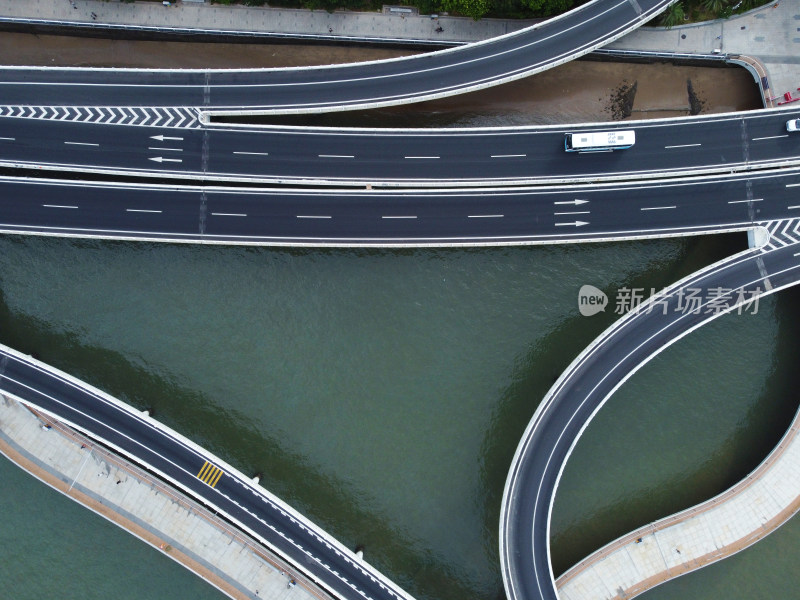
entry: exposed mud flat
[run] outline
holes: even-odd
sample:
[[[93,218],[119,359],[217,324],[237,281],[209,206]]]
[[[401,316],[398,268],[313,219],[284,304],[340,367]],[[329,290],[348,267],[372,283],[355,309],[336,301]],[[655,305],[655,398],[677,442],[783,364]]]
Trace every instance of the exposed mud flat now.
[[[0,63],[8,65],[69,66],[144,68],[269,68],[344,63],[391,58],[413,54],[415,52],[400,49],[349,47],[340,45],[250,44],[143,41],[0,32]]]
[[[588,61],[574,61],[554,69],[504,85],[454,97],[399,107],[352,113],[338,113],[305,117],[306,121],[319,125],[394,127],[435,127],[502,126],[614,121],[748,110],[762,107],[759,92],[750,74],[743,69],[682,66],[668,63],[643,64]],[[10,65],[91,66],[141,68],[268,68],[342,63],[390,58],[414,54],[405,50],[361,47],[135,41],[11,33],[0,33],[0,62]]]
[[[621,120],[631,116],[638,86],[638,81],[635,81],[631,84],[624,80],[612,93],[605,109],[605,111],[611,114],[612,120]]]
[[[695,90],[691,79],[687,79],[687,92],[690,110],[690,114],[695,115],[701,114],[704,110],[707,103],[701,98]]]

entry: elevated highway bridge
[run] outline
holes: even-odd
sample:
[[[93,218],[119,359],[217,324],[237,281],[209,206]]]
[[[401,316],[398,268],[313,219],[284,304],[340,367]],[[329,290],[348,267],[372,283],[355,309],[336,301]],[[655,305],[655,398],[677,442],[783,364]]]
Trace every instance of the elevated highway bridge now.
[[[445,132],[300,130],[280,127],[257,130],[207,124],[209,114],[231,112],[286,114],[393,105],[463,93],[523,77],[580,56],[623,35],[667,7],[672,0],[594,0],[567,14],[532,28],[485,42],[406,59],[323,68],[251,71],[0,68],[3,109],[0,163],[10,167],[154,177],[343,186],[336,189],[247,188],[109,183],[95,181],[0,178],[0,231],[7,233],[199,243],[311,246],[439,246],[585,242],[733,231],[758,231],[766,244],[727,259],[670,287],[661,301],[673,310],[686,286],[735,291],[727,311],[754,294],[771,293],[800,281],[797,216],[800,212],[798,147],[780,126],[797,111],[768,112],[636,125],[639,141],[631,152],[564,157],[562,128]],[[0,389],[108,443],[220,510],[250,534],[277,549],[338,597],[348,600],[411,598],[310,524],[197,447],[89,387],[9,349],[0,349]],[[557,599],[550,562],[548,532],[552,501],[564,463],[591,416],[627,377],[663,348],[724,311],[691,313],[640,309],[619,320],[573,363],[551,390],[532,419],[514,459],[504,494],[501,527],[502,572],[509,600]],[[174,116],[167,127],[134,121],[147,112]],[[221,475],[213,486],[197,476],[210,460]],[[393,190],[344,189],[368,184],[406,188]],[[86,121],[69,117],[75,111],[97,116]],[[609,125],[582,125],[583,130],[608,129]]]
[[[620,128],[619,124],[600,123],[533,127],[422,130],[344,129],[269,126],[259,127],[202,124],[199,119],[189,120],[193,109],[185,109],[180,115],[154,109],[133,112],[97,107],[70,112],[50,108],[0,107],[0,166],[29,169],[212,182],[234,181],[314,186],[436,187],[531,185],[646,179],[742,171],[800,165],[800,142],[785,129],[786,120],[800,118],[800,108],[698,116],[689,118],[625,122],[624,128],[636,131],[636,145],[627,151],[578,154],[564,152],[564,134]],[[96,121],[70,120],[77,115]]]
[[[473,44],[405,58],[325,67],[249,70],[179,70],[50,68],[0,67],[0,97],[5,105],[39,106],[200,107],[204,110],[283,114],[328,111],[396,105],[449,96],[485,88],[528,76],[584,55],[620,37],[656,16],[675,0],[592,0],[567,13],[523,30]]]

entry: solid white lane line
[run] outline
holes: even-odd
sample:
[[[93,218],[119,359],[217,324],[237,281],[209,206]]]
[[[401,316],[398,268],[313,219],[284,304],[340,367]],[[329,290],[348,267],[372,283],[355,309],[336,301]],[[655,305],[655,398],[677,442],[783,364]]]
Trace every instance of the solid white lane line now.
[[[586,214],[590,214],[590,211],[576,211],[572,212],[557,212],[553,214],[555,215],[575,215]]]
[[[438,159],[441,157],[439,156],[406,156],[403,158],[408,159]]]
[[[233,151],[233,154],[238,155],[252,155],[263,156],[267,156],[270,154],[266,152],[260,152],[238,151]]]
[[[25,364],[57,380],[63,382],[71,387],[92,398],[100,401],[126,416],[132,416],[128,411],[94,392],[76,384],[71,381],[11,355],[18,362]],[[5,378],[39,396],[46,398],[55,403],[68,408],[98,424],[103,424],[100,420],[82,411],[77,409],[58,399],[6,375]],[[139,420],[138,423],[143,425],[160,436],[166,437],[199,458],[207,459],[216,457],[208,457],[204,450],[186,444],[172,437],[172,432],[162,430]],[[157,452],[131,437],[109,426],[111,430],[130,442],[154,454],[175,467],[186,475],[194,474],[165,455]],[[229,501],[233,502],[252,516],[258,518],[253,512],[237,503],[225,494],[214,488],[214,492]],[[308,554],[302,547],[282,532],[278,532],[284,538],[298,548]],[[277,508],[271,500],[261,495],[260,499],[272,508]],[[177,479],[166,477],[174,484],[179,487],[184,487]],[[239,484],[244,485],[238,478],[234,477],[234,481]],[[321,538],[314,533],[317,540]],[[66,424],[72,424],[67,419]],[[257,536],[265,541],[263,536]],[[264,523],[263,518],[258,520]]]
[[[246,217],[247,215],[248,214],[240,213],[219,213],[211,212],[212,216],[220,216],[241,217]]]
[[[15,141],[15,138],[9,137],[0,137],[0,140],[9,141]]]
[[[348,158],[350,159],[355,158],[354,155],[342,155],[322,154],[317,155],[321,158]]]
[[[768,136],[764,137],[752,138],[752,142],[753,141],[767,140],[788,137],[788,134],[784,134],[782,135]]]
[[[751,202],[759,202],[764,200],[762,199],[753,199],[751,200],[744,200],[728,201],[728,204],[746,203]]]
[[[693,143],[695,144],[674,145],[666,146],[663,148],[667,149],[682,148],[693,147],[697,147],[703,145],[700,143]]]
[[[790,210],[796,209],[800,209],[800,205],[795,205],[793,206],[788,206],[787,209]]]
[[[491,155],[491,158],[503,158],[522,157],[526,157],[526,154],[501,154],[499,155]]]
[[[88,146],[99,147],[100,145],[99,143],[95,143],[75,142],[65,141],[64,144],[69,145],[75,145]]]
[[[297,215],[296,218],[301,219],[331,219],[332,217],[333,216],[317,215]]]
[[[149,150],[164,151],[171,151],[182,152],[183,150],[184,149],[176,148],[155,147],[148,147]]]
[[[786,187],[796,187],[800,186],[800,183],[794,183],[792,184],[786,184],[785,188]]]
[[[130,208],[126,209],[127,212],[148,213],[162,213],[162,211],[160,210],[139,209],[131,209]]]
[[[415,219],[418,217],[410,215],[406,216],[399,215],[397,216],[382,216],[382,219]]]
[[[502,214],[488,214],[484,215],[468,215],[468,218],[502,218],[505,216]]]
[[[641,211],[654,210],[661,210],[674,209],[677,207],[673,205],[673,206],[648,207],[646,207],[640,208]]]
[[[78,209],[78,206],[70,205],[59,205],[43,204],[42,207],[53,208],[74,209]]]
[[[517,53],[526,49],[569,34],[574,29],[585,26],[590,22],[600,20],[607,14],[616,10],[621,6],[630,4],[628,0],[621,1],[594,15],[564,29],[560,29],[547,36],[537,38],[529,43],[500,51],[487,56],[481,56],[465,60],[449,65],[453,67],[464,66],[500,57],[507,54]],[[404,76],[408,73],[404,73],[374,76],[341,78],[328,83],[339,83],[376,80]],[[227,86],[233,88],[260,88],[285,87],[287,83],[241,83]],[[90,88],[108,85],[121,88],[134,87],[141,87],[142,83],[82,83],[77,85]],[[2,81],[2,85],[19,85],[58,86],[65,85],[60,82],[36,82]],[[151,87],[170,89],[191,88],[202,88],[202,85],[192,84],[158,84]],[[507,80],[511,76],[518,74],[519,70],[514,70],[500,75],[503,81]],[[442,67],[418,69],[412,73],[434,72]],[[320,104],[325,105],[324,103],[301,105],[311,108]],[[312,82],[295,84],[296,85],[316,85]],[[476,89],[474,85],[464,86],[468,90]],[[605,39],[601,36],[592,41],[599,42]],[[442,90],[438,88],[430,91],[434,93]],[[523,73],[527,73],[530,69],[522,69]],[[382,96],[371,100],[383,100]],[[422,97],[431,97],[428,93]]]

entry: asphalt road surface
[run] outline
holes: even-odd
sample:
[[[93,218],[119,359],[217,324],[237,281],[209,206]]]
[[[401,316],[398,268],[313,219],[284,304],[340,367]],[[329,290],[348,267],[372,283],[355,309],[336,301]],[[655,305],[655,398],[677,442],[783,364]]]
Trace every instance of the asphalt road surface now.
[[[616,322],[570,365],[546,396],[534,415],[518,447],[506,484],[501,512],[500,545],[503,578],[508,600],[557,600],[549,549],[549,525],[553,502],[563,466],[582,431],[597,410],[623,382],[659,352],[695,328],[722,314],[738,301],[746,302],[800,282],[800,244],[794,244],[765,252],[757,249],[725,260],[674,285],[648,311],[644,306]],[[689,299],[689,290],[697,290],[698,305]],[[728,293],[725,302],[718,301],[720,293]]]
[[[676,180],[537,188],[471,188],[447,190],[310,190],[218,188],[182,186],[158,186],[35,179],[0,178],[0,232],[147,240],[262,245],[358,246],[416,246],[489,245],[625,239],[751,228],[757,223],[789,219],[800,214],[800,168]]]
[[[310,578],[339,598],[371,600],[412,600],[410,596],[315,526],[257,486],[229,470],[214,457],[152,419],[61,372],[6,347],[0,345],[0,391],[41,410],[108,445],[171,482],[234,522],[242,529],[269,546]],[[214,477],[202,477],[210,469],[205,462],[214,464]]]
[[[786,120],[800,118],[800,108],[780,111],[768,110],[681,119],[677,121],[650,121],[527,128],[432,130],[350,130],[280,127],[257,128],[214,126],[205,128],[183,129],[0,117],[0,165],[50,169],[66,172],[96,172],[198,180],[330,185],[417,186],[491,185],[641,178],[749,169],[800,162],[800,134],[785,131]],[[567,132],[634,129],[637,141],[631,149],[611,152],[566,153],[563,140]]]
[[[561,16],[524,30],[482,42],[407,58],[314,68],[227,71],[213,70],[190,71],[50,68],[44,69],[7,67],[0,70],[0,96],[7,105],[50,106],[125,106],[198,107],[238,111],[244,109],[289,113],[350,109],[356,107],[393,105],[452,95],[495,85],[535,73],[585,54],[614,40],[648,21],[668,6],[674,0],[594,0]]]

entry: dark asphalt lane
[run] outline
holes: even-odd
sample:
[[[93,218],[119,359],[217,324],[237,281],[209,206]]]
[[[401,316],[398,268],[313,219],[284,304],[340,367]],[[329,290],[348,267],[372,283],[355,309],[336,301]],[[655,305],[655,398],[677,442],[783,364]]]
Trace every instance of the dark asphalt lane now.
[[[518,78],[588,53],[646,22],[670,4],[672,0],[594,0],[562,16],[525,30],[483,42],[409,58],[320,68],[282,69],[255,71],[182,71],[0,68],[0,96],[7,105],[94,106],[190,106],[239,110],[247,108],[287,112],[350,108],[357,106],[394,104],[456,94]]]
[[[800,134],[787,134],[784,123],[791,118],[800,118],[800,108],[687,118],[674,121],[650,121],[529,128],[446,130],[343,130],[272,127],[257,130],[213,126],[206,129],[178,129],[56,121],[21,118],[0,118],[0,164],[34,167],[46,166],[67,171],[102,171],[147,176],[201,178],[208,180],[242,179],[265,182],[314,183],[331,185],[440,186],[516,183],[659,176],[712,170],[723,171],[800,161]],[[629,150],[585,154],[564,152],[564,135],[568,132],[633,128],[638,139]]]
[[[800,212],[800,168],[733,175],[635,183],[532,188],[429,190],[246,190],[231,188],[110,184],[32,179],[0,178],[0,231],[97,237],[272,245],[371,246],[531,243],[657,236],[749,228],[758,223],[793,218]]]
[[[757,250],[722,261],[709,271],[697,273],[667,290],[661,302],[650,311],[631,312],[606,331],[568,368],[546,396],[534,415],[520,443],[509,474],[504,495],[500,527],[502,572],[509,600],[557,599],[551,568],[548,537],[551,509],[562,468],[581,432],[596,411],[619,386],[639,368],[671,343],[695,328],[720,315],[712,299],[720,294],[719,290],[732,290],[725,304],[732,306],[741,291],[747,301],[755,294],[764,295],[800,282],[800,245],[796,244],[768,252]],[[686,299],[691,289],[696,289],[703,303],[697,308]]]
[[[115,188],[110,195],[108,187],[90,184],[61,186],[55,185],[17,182],[6,187],[0,184],[3,189],[0,193],[0,221],[6,225],[19,226],[21,230],[38,230],[45,234],[70,230],[100,232],[123,232],[130,235],[140,232],[146,235],[164,233],[184,235],[197,235],[198,231],[202,197],[197,191],[185,191],[175,188]]]
[[[85,384],[75,383],[56,370],[36,364],[29,358],[0,345],[0,390],[36,407],[77,428],[93,438],[112,446],[139,464],[164,476],[202,502],[225,514],[275,549],[292,564],[340,598],[364,599],[411,600],[409,596],[376,572],[363,564],[350,552],[337,546],[323,533],[311,532],[312,525],[271,498],[258,487],[249,485],[223,468],[224,472],[214,487],[203,482],[198,476],[206,460],[218,464],[201,449],[186,443],[169,429],[157,427],[154,421],[119,403],[110,401]]]

